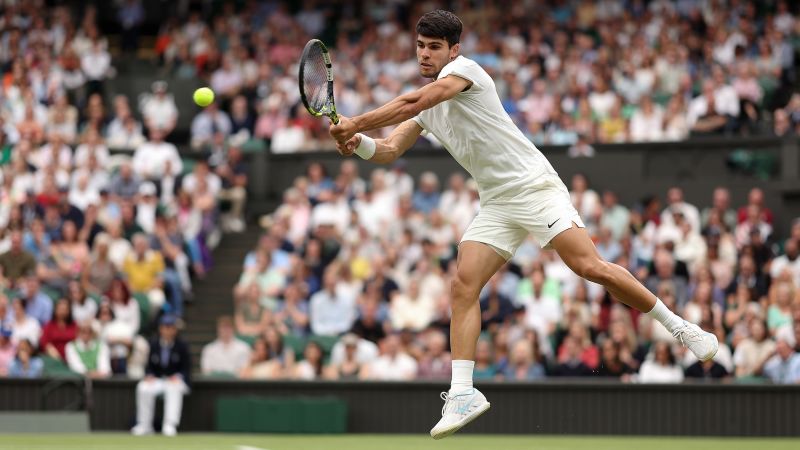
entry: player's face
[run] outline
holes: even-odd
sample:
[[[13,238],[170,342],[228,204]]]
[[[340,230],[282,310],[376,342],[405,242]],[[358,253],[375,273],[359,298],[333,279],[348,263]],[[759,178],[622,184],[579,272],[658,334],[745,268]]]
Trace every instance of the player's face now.
[[[435,78],[446,64],[455,59],[458,54],[459,44],[449,46],[446,40],[441,38],[432,38],[418,35],[417,40],[416,54],[420,69],[421,76],[428,78]]]

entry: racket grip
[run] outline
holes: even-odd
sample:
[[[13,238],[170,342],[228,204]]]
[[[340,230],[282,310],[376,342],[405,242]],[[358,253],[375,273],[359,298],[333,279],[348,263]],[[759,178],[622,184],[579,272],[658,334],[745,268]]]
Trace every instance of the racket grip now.
[[[332,113],[329,117],[334,125],[338,125],[339,122],[339,118],[337,114],[336,113]]]

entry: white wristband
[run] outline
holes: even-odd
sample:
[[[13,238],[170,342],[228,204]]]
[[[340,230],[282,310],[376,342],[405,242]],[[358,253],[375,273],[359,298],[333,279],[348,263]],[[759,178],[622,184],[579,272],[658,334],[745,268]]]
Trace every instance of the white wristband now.
[[[375,153],[376,149],[376,145],[375,141],[371,138],[360,133],[359,134],[361,138],[360,143],[355,149],[354,153],[363,159],[368,160],[372,158]]]

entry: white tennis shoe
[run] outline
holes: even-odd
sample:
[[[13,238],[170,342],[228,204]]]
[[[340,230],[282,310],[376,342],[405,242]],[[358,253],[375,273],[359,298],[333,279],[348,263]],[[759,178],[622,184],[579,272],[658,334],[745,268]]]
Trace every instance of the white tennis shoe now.
[[[442,409],[442,417],[436,425],[431,429],[430,434],[434,439],[441,439],[449,436],[457,431],[478,417],[490,408],[490,404],[479,390],[473,388],[462,393],[452,395],[447,392],[443,392],[439,395],[446,402]]]
[[[685,346],[701,361],[707,361],[712,359],[716,354],[719,348],[718,338],[712,333],[707,332],[703,330],[697,325],[684,320],[682,325],[675,329],[672,334],[680,342]]]

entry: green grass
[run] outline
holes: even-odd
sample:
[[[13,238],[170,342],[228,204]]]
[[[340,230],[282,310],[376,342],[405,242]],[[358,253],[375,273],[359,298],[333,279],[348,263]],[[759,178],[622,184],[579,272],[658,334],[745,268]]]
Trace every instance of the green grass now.
[[[434,441],[427,436],[411,435],[347,435],[325,436],[296,435],[183,434],[173,438],[154,436],[136,438],[126,434],[96,433],[92,434],[8,434],[0,435],[0,450],[155,450],[159,449],[180,450],[404,450],[412,449],[461,450],[574,450],[582,449],[601,450],[639,449],[654,450],[735,450],[767,449],[771,450],[800,449],[800,439],[684,438],[558,437],[554,436],[464,435],[451,437],[441,441]]]

